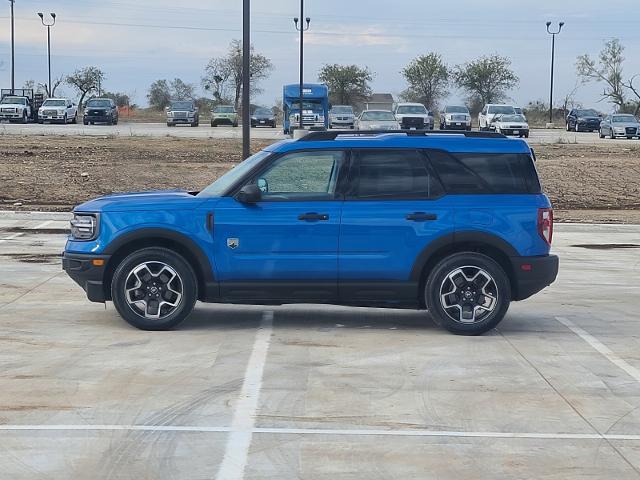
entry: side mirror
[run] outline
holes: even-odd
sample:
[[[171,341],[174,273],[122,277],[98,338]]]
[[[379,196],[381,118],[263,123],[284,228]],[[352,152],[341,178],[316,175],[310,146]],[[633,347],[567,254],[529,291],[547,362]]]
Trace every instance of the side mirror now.
[[[262,197],[262,193],[258,185],[254,184],[248,184],[241,188],[241,189],[236,196],[236,200],[242,203],[248,204],[252,204],[256,203],[260,201]]]

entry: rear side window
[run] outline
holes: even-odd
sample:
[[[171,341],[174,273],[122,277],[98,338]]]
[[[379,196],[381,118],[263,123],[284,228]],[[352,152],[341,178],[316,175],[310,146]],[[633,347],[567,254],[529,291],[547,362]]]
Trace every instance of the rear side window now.
[[[374,150],[357,152],[352,193],[349,197],[363,199],[373,199],[380,198],[385,199],[420,198],[427,199],[437,197],[443,194],[443,190],[436,178],[431,174],[424,155],[420,152],[413,150]]]
[[[473,153],[459,153],[451,154],[447,152],[437,150],[433,150],[428,152],[431,163],[438,175],[446,191],[451,194],[536,194],[541,193],[541,189],[537,174],[531,156],[526,154]]]

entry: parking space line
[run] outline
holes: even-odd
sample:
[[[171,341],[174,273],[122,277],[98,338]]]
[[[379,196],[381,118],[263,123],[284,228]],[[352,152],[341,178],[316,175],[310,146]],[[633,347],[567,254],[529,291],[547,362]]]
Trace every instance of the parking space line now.
[[[234,413],[230,431],[227,441],[223,460],[216,476],[217,480],[239,480],[243,478],[255,424],[255,420],[262,383],[263,373],[272,333],[274,311],[266,311],[263,315],[246,369],[242,389]]]
[[[640,384],[640,370],[630,364],[618,356],[606,346],[597,339],[580,327],[576,325],[571,321],[564,317],[555,317],[557,321],[562,324],[574,333],[580,337],[592,347],[606,358],[612,363],[620,368]]]
[[[467,438],[526,439],[555,440],[603,440],[640,441],[640,434],[565,433],[525,432],[458,431],[422,430],[341,429],[284,428],[252,428],[248,431],[252,434],[299,435],[350,436],[434,437]],[[83,424],[79,425],[0,425],[0,432],[7,431],[146,431],[153,432],[232,433],[238,431],[231,427],[183,426],[161,425],[157,426],[149,425],[94,425]],[[225,474],[236,472],[240,463],[236,463],[233,470],[228,470]],[[216,478],[222,478],[222,466]],[[237,452],[234,452],[234,464],[238,459]],[[243,471],[246,464],[246,455],[242,464]],[[226,476],[225,478],[239,478]]]
[[[11,235],[7,237],[0,239],[0,243],[2,243],[19,237],[24,235],[29,232],[20,232]],[[37,225],[32,229],[37,230],[44,228],[50,224],[53,223],[53,220],[47,220]]]

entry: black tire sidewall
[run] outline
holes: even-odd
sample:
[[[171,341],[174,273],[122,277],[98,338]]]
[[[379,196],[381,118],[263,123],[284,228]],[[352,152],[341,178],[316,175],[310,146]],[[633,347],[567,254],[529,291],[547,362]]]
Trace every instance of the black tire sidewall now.
[[[451,255],[443,259],[434,267],[425,283],[424,295],[426,306],[435,322],[452,333],[463,335],[480,335],[494,328],[498,325],[505,315],[509,307],[511,298],[511,287],[508,277],[500,265],[491,258],[482,254],[471,252],[463,252]],[[445,277],[456,268],[462,266],[476,266],[488,272],[494,278],[498,291],[498,306],[493,312],[480,322],[472,324],[462,324],[451,319],[442,308],[439,297],[439,289]]]
[[[149,247],[134,252],[126,257],[115,270],[111,284],[111,292],[114,305],[121,317],[131,325],[142,330],[168,330],[178,325],[191,313],[197,299],[197,280],[193,269],[185,259],[174,251],[165,248],[155,247]],[[135,312],[128,304],[125,298],[124,285],[127,277],[133,268],[140,264],[149,261],[160,261],[175,269],[183,281],[183,295],[181,303],[175,311],[165,318],[157,320],[146,319]]]

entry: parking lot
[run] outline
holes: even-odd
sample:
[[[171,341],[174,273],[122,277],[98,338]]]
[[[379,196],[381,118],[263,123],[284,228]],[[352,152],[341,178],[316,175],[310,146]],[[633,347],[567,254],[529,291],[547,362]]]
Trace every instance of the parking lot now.
[[[636,479],[640,476],[640,348],[637,309],[640,296],[640,226],[558,225],[553,248],[562,260],[558,282],[531,300],[513,305],[499,329],[479,338],[456,337],[434,327],[425,312],[314,306],[255,307],[203,305],[175,332],[145,332],[132,329],[119,318],[112,306],[87,303],[82,291],[61,271],[58,257],[64,245],[67,214],[4,213],[0,218],[0,446],[0,476],[14,480],[84,478],[101,479],[244,478],[266,479],[484,478],[543,479],[594,478]]]
[[[202,124],[198,127],[181,126],[169,127],[162,123],[129,123],[123,122],[115,126],[103,125],[86,126],[79,124],[74,125],[46,124],[18,124],[0,123],[0,134],[51,136],[65,135],[70,136],[86,135],[91,136],[139,136],[162,137],[199,138],[223,138],[242,139],[242,127],[221,126],[213,128],[206,124]],[[532,129],[528,141],[532,144],[552,144],[556,143],[579,144],[608,144],[612,142],[626,144],[640,145],[640,141],[623,139],[600,139],[596,132],[591,133],[585,132],[568,132],[562,129]],[[269,128],[252,128],[251,133],[253,139],[278,140],[290,137],[284,135],[281,126],[275,129]]]

